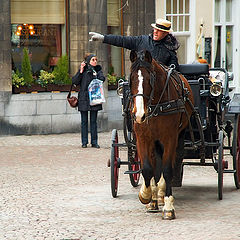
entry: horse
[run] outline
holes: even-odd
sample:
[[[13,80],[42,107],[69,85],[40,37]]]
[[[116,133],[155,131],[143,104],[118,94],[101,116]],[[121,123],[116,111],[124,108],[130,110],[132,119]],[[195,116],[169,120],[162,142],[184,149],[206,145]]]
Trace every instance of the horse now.
[[[131,65],[131,71],[129,80],[130,90],[130,100],[129,109],[133,123],[133,127],[136,140],[136,146],[141,165],[143,180],[139,193],[139,198],[140,202],[147,205],[149,211],[159,211],[158,206],[163,205],[161,218],[171,220],[175,218],[174,199],[172,195],[172,185],[173,171],[176,164],[176,152],[177,148],[183,149],[184,140],[183,136],[185,131],[188,126],[193,109],[193,96],[191,88],[186,79],[173,68],[169,68],[155,61],[149,52],[144,50],[139,52],[131,51],[130,55]],[[177,164],[181,166],[182,162]]]

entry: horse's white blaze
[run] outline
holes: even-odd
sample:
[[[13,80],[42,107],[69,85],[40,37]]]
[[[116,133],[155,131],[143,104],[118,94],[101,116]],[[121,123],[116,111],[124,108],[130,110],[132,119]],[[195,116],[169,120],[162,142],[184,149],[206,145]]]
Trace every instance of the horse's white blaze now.
[[[136,121],[139,123],[141,123],[141,120],[144,114],[144,106],[143,97],[141,96],[136,96]],[[138,70],[138,78],[139,82],[138,87],[138,93],[136,94],[143,94],[143,77],[141,71],[142,70]]]

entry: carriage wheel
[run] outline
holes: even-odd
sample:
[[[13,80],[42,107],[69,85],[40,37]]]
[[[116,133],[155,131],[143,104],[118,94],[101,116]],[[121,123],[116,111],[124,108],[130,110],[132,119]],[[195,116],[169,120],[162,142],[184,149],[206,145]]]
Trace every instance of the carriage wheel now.
[[[223,190],[223,132],[221,129],[219,132],[219,139],[218,156],[218,196],[219,200],[222,200]]]
[[[235,114],[234,125],[233,141],[232,143],[233,163],[233,167],[236,171],[234,174],[235,185],[238,190],[240,187],[240,118],[239,114]]]
[[[115,128],[112,132],[112,139],[111,156],[111,164],[110,162],[111,170],[111,186],[112,196],[115,198],[117,195],[118,185],[119,167],[120,167],[119,160],[119,147],[114,144],[117,144],[118,142],[118,136],[117,131]]]
[[[129,170],[136,171],[140,170],[140,160],[136,151],[134,154],[135,155],[134,159],[134,163],[130,163],[128,166]],[[139,183],[140,176],[140,172],[136,173],[134,173],[129,175],[131,184],[133,187],[137,187]]]
[[[136,149],[133,149],[133,146],[129,146],[131,147],[128,147],[128,163],[129,161],[128,169],[131,171],[136,171],[140,170],[140,160],[138,156],[137,151]],[[131,184],[133,187],[137,187],[139,183],[140,176],[140,172],[138,173],[129,174]],[[128,139],[129,143],[135,143],[135,139],[133,139],[133,137],[132,132],[128,132]]]

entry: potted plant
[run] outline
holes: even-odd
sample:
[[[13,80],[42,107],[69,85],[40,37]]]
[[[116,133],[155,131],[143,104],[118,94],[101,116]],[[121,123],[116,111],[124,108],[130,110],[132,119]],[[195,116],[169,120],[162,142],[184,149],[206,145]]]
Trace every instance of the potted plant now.
[[[53,82],[47,85],[47,90],[50,91],[62,91],[69,91],[71,83],[71,79],[69,75],[69,66],[68,57],[69,56],[65,55],[61,57],[60,57],[55,68],[54,69],[52,74],[54,75]]]
[[[40,75],[38,81],[37,79],[37,83],[41,85],[42,87],[47,88],[48,83],[49,84],[52,84],[54,81],[55,75],[53,73],[45,71],[46,70],[40,70]]]
[[[114,74],[112,75],[108,73],[107,76],[108,86],[108,90],[116,90],[118,86],[117,85],[117,76]]]

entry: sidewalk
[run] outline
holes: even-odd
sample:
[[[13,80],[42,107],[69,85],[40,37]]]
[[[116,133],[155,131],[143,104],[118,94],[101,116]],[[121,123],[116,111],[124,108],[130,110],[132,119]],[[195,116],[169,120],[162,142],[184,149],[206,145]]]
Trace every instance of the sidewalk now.
[[[121,166],[119,176],[119,184],[118,197],[114,199],[111,195],[110,180],[110,170],[107,166],[107,161],[110,157],[111,132],[99,133],[100,149],[91,148],[81,149],[80,134],[41,135],[25,136],[14,136],[0,137],[0,240],[26,240],[97,239],[119,239],[156,240],[161,239],[230,240],[240,239],[240,230],[239,226],[240,218],[239,204],[240,200],[240,190],[236,190],[232,174],[225,174],[223,200],[219,201],[217,197],[217,174],[212,167],[184,167],[184,178],[183,187],[173,189],[177,219],[172,221],[162,221],[160,213],[151,214],[145,212],[145,206],[140,203],[138,199],[139,187],[133,188],[130,183],[129,176],[123,174],[128,166]],[[126,149],[121,149],[120,154],[121,159],[126,160]],[[123,142],[122,135],[118,141]]]

